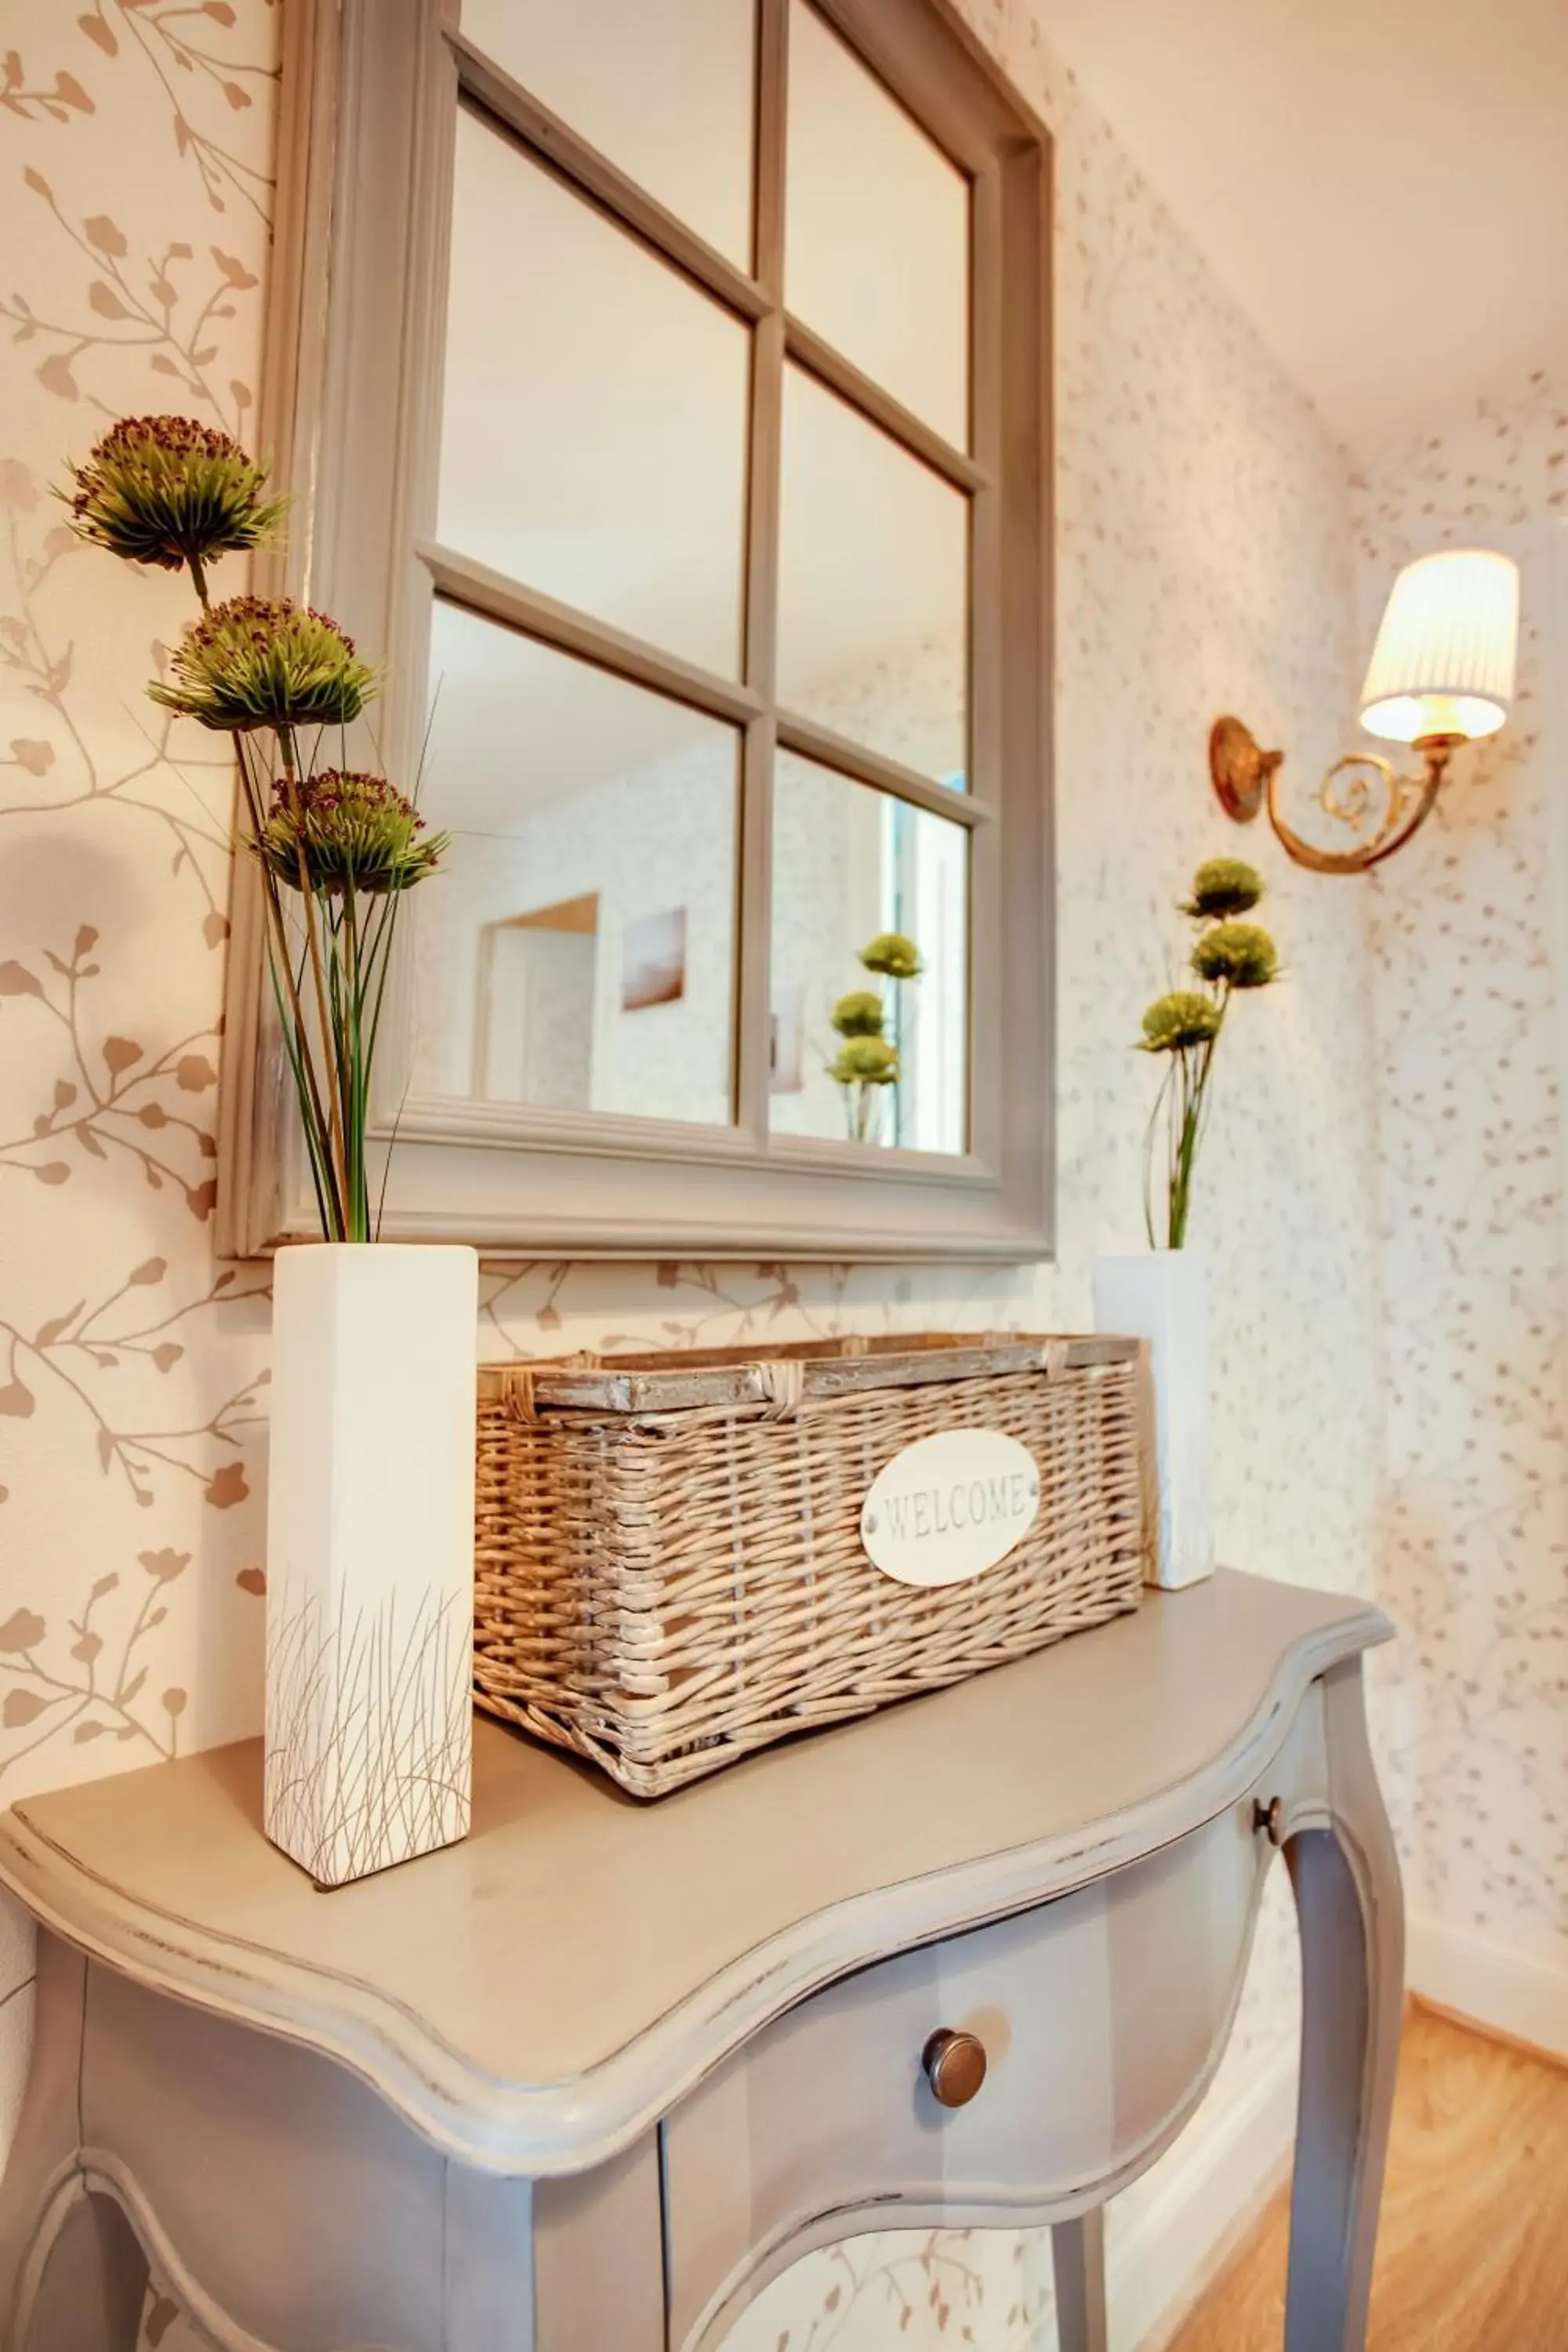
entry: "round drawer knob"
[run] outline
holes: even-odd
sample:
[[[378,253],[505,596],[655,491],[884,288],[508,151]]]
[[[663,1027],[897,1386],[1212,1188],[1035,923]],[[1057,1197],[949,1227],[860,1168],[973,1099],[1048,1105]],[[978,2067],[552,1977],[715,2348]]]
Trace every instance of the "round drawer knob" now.
[[[963,2031],[942,2029],[931,2035],[922,2053],[922,2067],[937,2102],[950,2108],[963,2107],[975,2097],[984,2080],[988,2064],[984,2045],[976,2035]]]

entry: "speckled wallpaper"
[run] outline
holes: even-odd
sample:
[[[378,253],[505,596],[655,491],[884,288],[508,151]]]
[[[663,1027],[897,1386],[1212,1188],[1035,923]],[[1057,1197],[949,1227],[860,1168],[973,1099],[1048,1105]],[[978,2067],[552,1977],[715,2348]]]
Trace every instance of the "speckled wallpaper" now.
[[[76,549],[47,493],[61,460],[120,411],[174,406],[247,430],[259,363],[279,17],[273,0],[215,0],[191,10],[117,0],[0,0],[0,181],[7,208],[0,548],[0,1797],[244,1734],[258,1722],[267,1368],[265,1269],[216,1265],[210,1247],[215,1088],[225,949],[226,777],[203,744],[168,736],[140,692],[183,615],[181,592]],[[1138,1242],[1138,1157],[1151,1074],[1131,1050],[1140,1009],[1177,956],[1173,902],[1196,856],[1235,844],[1207,795],[1203,747],[1215,711],[1236,707],[1309,768],[1338,751],[1356,678],[1345,474],[1329,437],[1051,55],[1029,6],[972,0],[975,25],[1057,132],[1060,1263],[1037,1274],[534,1265],[490,1273],[481,1345],[492,1351],[971,1324],[1082,1324],[1093,1252]],[[1228,1040],[1194,1234],[1215,1276],[1218,1521],[1226,1557],[1273,1574],[1370,1591],[1376,1569],[1382,1444],[1367,896],[1308,881],[1258,839],[1290,978]],[[742,2352],[864,2352],[965,2342],[1000,2352],[1051,2342],[1044,2259],[1037,2241],[892,2240],[813,2260],[772,2290],[734,2338]],[[1294,2033],[1278,1910],[1216,2102],[1232,2096]],[[26,1944],[8,1927],[3,2097],[13,2109],[26,2033]],[[163,2307],[154,2323],[170,2352],[181,2323]]]
[[[1512,553],[1522,569],[1521,667],[1514,722],[1496,742],[1460,757],[1431,824],[1374,882],[1373,962],[1380,1127],[1380,1217],[1388,1376],[1389,1520],[1379,1587],[1405,1637],[1384,1676],[1380,1720],[1414,1916],[1558,1980],[1557,2005],[1568,2020],[1568,1748],[1563,1715],[1568,1654],[1568,1388],[1564,1381],[1568,1270],[1562,1092],[1568,1003],[1568,388],[1538,378],[1510,398],[1375,453],[1354,480],[1359,589],[1367,634],[1397,565],[1438,546],[1487,545]]]

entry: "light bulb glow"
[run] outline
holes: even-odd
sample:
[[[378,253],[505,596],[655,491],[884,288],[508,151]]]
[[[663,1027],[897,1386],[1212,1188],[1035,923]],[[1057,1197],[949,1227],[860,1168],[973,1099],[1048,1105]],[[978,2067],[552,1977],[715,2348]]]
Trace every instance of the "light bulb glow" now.
[[[1401,695],[1390,697],[1368,706],[1361,714],[1362,727],[1380,739],[1410,745],[1434,736],[1456,737],[1468,740],[1479,740],[1500,730],[1506,722],[1508,712],[1500,703],[1477,696]]]

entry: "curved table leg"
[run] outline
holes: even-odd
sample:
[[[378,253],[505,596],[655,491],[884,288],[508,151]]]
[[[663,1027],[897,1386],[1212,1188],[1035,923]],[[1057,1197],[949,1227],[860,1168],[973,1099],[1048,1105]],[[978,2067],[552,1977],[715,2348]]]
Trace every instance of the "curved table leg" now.
[[[46,1933],[38,1940],[33,2053],[25,2100],[0,2188],[0,2344],[6,2352],[135,2352],[148,2278],[148,2263],[124,2215],[111,2197],[89,2191],[79,2168],[79,2101],[83,2053],[87,1971],[85,1958]]]
[[[1364,2345],[1375,2239],[1402,2021],[1405,1921],[1397,1859],[1367,1739],[1360,1659],[1332,1669],[1323,1679],[1330,1826],[1306,1828],[1289,1837],[1286,1850],[1299,1913],[1303,1964],[1303,2028],[1286,2321],[1286,2352],[1361,2352]]]
[[[44,2263],[35,2291],[24,2297],[16,2352],[136,2352],[148,2282],[148,2263],[121,2208],[111,2198],[83,2189],[70,2203]]]
[[[119,2207],[101,2195],[89,2195],[79,2168],[79,2107],[84,2032],[86,1962],[50,1935],[39,1936],[33,2053],[23,2107],[0,2189],[0,2342],[7,2352],[133,2352],[142,2310],[148,2266]]]
[[[1103,2208],[1093,2208],[1070,2222],[1054,2225],[1051,2231],[1056,2298],[1056,2320],[1058,2352],[1107,2352],[1109,2339],[1105,2285]]]

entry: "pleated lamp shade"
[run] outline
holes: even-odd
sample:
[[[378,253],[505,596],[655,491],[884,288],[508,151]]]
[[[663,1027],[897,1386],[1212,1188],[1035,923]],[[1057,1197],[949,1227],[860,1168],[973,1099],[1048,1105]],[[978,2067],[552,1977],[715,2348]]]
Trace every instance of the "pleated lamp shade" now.
[[[1399,573],[1391,591],[1362,694],[1361,722],[1369,733],[1407,744],[1436,735],[1471,740],[1494,733],[1504,725],[1514,690],[1520,578],[1513,560],[1493,551],[1463,550],[1436,552],[1412,562]]]

